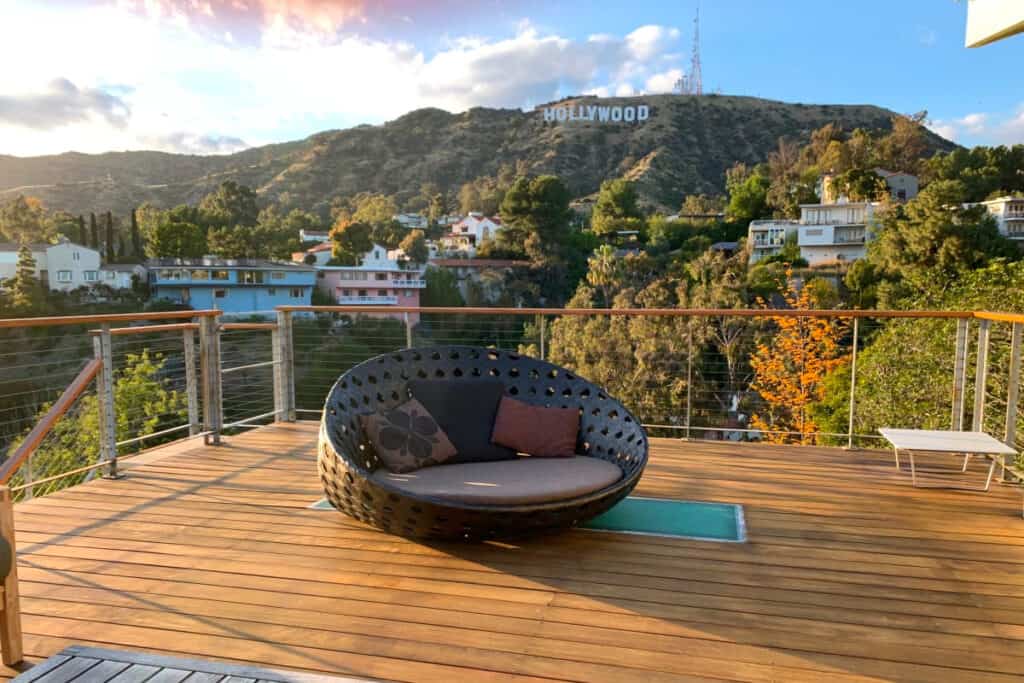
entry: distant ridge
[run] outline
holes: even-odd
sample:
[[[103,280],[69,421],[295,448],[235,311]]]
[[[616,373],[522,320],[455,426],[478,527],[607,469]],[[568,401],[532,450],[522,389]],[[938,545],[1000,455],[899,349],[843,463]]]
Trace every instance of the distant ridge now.
[[[255,188],[267,199],[325,214],[332,198],[367,191],[412,196],[428,181],[448,190],[483,175],[493,175],[502,163],[521,161],[533,172],[561,175],[577,197],[595,193],[602,180],[625,175],[636,181],[645,204],[674,211],[686,193],[722,193],[725,170],[737,161],[752,163],[763,162],[782,136],[804,143],[812,131],[832,121],[848,129],[889,130],[894,112],[870,105],[820,105],[788,103],[749,97],[713,95],[702,96],[658,95],[632,98],[569,97],[551,105],[650,106],[650,118],[642,123],[603,123],[584,121],[545,123],[539,110],[473,108],[457,115],[435,108],[418,109],[385,124],[322,132],[299,141],[263,146],[228,155],[203,156],[143,151],[88,155],[77,153],[25,158],[0,155],[0,201],[20,193],[40,197],[48,207],[79,213],[109,209],[122,214],[145,200],[164,207],[194,201],[228,178]],[[956,145],[928,131],[928,140],[934,151],[953,149]]]

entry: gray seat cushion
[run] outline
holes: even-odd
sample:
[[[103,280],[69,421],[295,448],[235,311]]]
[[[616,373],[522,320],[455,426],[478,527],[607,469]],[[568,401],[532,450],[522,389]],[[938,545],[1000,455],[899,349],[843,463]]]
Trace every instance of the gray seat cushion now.
[[[618,466],[598,458],[575,456],[567,458],[553,458],[531,457],[513,460],[439,465],[404,474],[391,473],[381,467],[370,476],[375,480],[396,487],[414,496],[427,497],[470,504],[500,505],[536,504],[566,500],[600,490],[618,481],[623,475]]]

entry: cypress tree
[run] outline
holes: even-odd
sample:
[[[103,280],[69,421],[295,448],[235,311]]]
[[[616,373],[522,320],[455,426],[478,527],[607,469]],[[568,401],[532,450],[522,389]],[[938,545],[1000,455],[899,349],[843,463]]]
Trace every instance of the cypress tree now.
[[[79,232],[79,236],[78,243],[83,246],[87,246],[88,240],[85,224],[84,217],[80,214],[77,219],[78,226]]]
[[[12,304],[16,309],[27,311],[33,309],[38,299],[39,289],[38,281],[35,274],[36,262],[27,241],[23,241],[19,250],[15,276],[12,283]]]
[[[137,259],[143,259],[143,247],[137,217],[136,209],[134,207],[131,212],[131,233],[133,256]]]
[[[105,235],[106,257],[107,263],[113,263],[115,259],[114,228],[113,227],[112,215],[110,211],[106,211]]]
[[[118,255],[118,260],[123,262],[126,258],[126,243],[123,234],[118,233],[118,247],[117,251]]]
[[[88,245],[89,246],[94,249],[98,249],[99,245],[99,241],[98,228],[95,214],[90,212],[90,229],[91,239]]]

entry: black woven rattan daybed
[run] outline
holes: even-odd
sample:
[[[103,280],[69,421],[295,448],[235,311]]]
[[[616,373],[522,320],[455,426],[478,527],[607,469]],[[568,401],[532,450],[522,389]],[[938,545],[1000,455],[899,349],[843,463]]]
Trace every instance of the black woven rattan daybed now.
[[[642,426],[624,406],[595,385],[554,364],[507,351],[464,346],[441,346],[398,351],[367,360],[341,376],[329,393],[324,410],[319,441],[318,470],[328,499],[334,507],[354,518],[393,533],[414,537],[459,538],[474,540],[521,535],[549,529],[574,526],[609,509],[634,490],[648,459],[648,439]],[[461,500],[411,490],[401,475],[388,476],[364,433],[358,416],[393,407],[409,398],[409,382],[423,379],[465,382],[478,378],[496,378],[504,384],[504,394],[529,404],[580,409],[581,419],[576,449],[578,465],[608,469],[611,462],[622,475],[600,489],[555,500],[509,504]],[[512,467],[569,467],[565,458],[520,458],[535,462]],[[509,463],[484,463],[471,465],[445,465],[429,468],[432,474],[445,468],[503,466]]]

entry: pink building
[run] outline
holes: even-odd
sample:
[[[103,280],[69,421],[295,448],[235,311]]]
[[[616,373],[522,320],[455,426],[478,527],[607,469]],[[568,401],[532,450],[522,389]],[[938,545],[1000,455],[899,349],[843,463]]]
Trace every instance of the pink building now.
[[[426,285],[422,267],[412,267],[400,261],[396,252],[389,253],[386,248],[376,245],[363,258],[360,266],[337,266],[317,265],[317,288],[331,297],[340,305],[420,307],[420,292]],[[393,314],[381,313],[367,314],[404,319],[404,313],[397,312]],[[418,322],[419,314],[409,313],[411,322]]]

